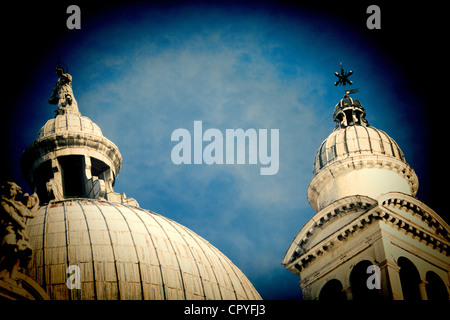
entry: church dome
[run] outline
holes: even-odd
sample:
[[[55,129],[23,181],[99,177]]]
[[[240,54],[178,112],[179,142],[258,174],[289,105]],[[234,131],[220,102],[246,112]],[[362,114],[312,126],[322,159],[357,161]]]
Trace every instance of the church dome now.
[[[404,156],[401,150],[395,141],[383,131],[369,126],[353,125],[345,128],[333,131],[322,143],[315,155],[313,173],[315,175],[327,165],[335,161],[358,155],[374,155],[390,157],[406,162]]]
[[[403,153],[396,142],[383,131],[370,126],[365,117],[367,113],[359,101],[351,98],[346,94],[335,107],[333,116],[336,126],[332,133],[322,142],[315,156],[313,170],[314,176],[308,188],[308,199],[314,210],[318,211],[337,200],[348,196],[363,195],[375,198],[384,193],[393,191],[400,192],[413,196],[418,192],[418,178],[414,171],[406,162]]]
[[[81,116],[71,86],[71,76],[61,72],[62,68],[57,68],[59,77],[49,102],[58,105],[54,119],[50,119],[39,132],[37,138],[23,153],[21,160],[21,169],[25,178],[37,195],[41,204],[34,217],[27,222],[29,240],[34,256],[27,273],[48,293],[50,299],[65,300],[126,300],[143,299],[147,300],[202,299],[262,299],[247,278],[226,256],[204,239],[189,229],[156,213],[140,208],[136,200],[114,190],[114,182],[121,168],[122,158],[117,146],[103,135],[99,127],[87,117]]]
[[[100,127],[87,117],[78,114],[72,113],[66,113],[58,115],[54,118],[48,120],[44,126],[39,130],[37,138],[38,139],[54,134],[63,134],[66,132],[70,132],[87,133],[103,137]]]
[[[207,241],[189,229],[172,220],[150,211],[132,206],[95,199],[71,199],[56,202],[40,207],[34,219],[28,221],[28,234],[33,247],[34,257],[28,273],[34,279],[47,291],[51,299],[84,299],[89,300],[134,299],[262,299],[247,278],[225,255]],[[68,277],[67,268],[74,265],[80,269],[81,290],[69,290],[66,283]]]

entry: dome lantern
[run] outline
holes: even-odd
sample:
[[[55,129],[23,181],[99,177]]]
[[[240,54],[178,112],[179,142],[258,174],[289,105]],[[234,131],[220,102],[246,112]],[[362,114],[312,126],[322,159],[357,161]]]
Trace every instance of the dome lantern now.
[[[355,125],[366,126],[364,127],[370,126],[368,122],[365,118],[366,112],[359,101],[352,99],[347,93],[342,100],[335,106],[335,110],[333,115],[333,119],[336,123],[335,131],[350,126]]]
[[[101,129],[89,118],[81,115],[72,88],[72,76],[67,73],[67,68],[59,63],[55,68],[55,72],[59,76],[48,102],[57,105],[54,118],[49,120],[39,131],[37,138],[24,152],[21,159],[21,169],[26,181],[38,195],[42,203],[47,203],[52,200],[61,200],[69,198],[81,198],[102,199],[135,205],[139,204],[133,199],[127,199],[125,195],[114,192],[113,187],[122,165],[122,157],[117,146],[103,135]]]

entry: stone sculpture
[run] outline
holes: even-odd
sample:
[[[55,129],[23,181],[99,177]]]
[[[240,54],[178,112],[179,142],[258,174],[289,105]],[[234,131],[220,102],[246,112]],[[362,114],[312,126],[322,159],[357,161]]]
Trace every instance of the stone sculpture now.
[[[64,114],[69,111],[75,113],[79,114],[77,103],[74,96],[72,88],[72,76],[65,71],[64,67],[59,64],[55,67],[55,71],[59,78],[58,79],[53,89],[51,96],[48,100],[49,104],[53,104],[58,106],[55,111],[56,115],[60,115]]]
[[[1,186],[0,224],[0,279],[16,286],[20,286],[20,282],[17,275],[19,268],[26,268],[32,257],[32,251],[26,231],[26,218],[33,218],[34,213],[38,208],[40,202],[36,193],[30,196],[26,193],[19,202],[15,200],[16,196],[22,193],[21,189],[15,182],[7,182]]]

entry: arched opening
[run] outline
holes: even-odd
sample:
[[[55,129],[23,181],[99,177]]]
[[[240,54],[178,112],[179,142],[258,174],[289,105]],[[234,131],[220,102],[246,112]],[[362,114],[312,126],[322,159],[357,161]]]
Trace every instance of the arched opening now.
[[[332,279],[327,282],[322,288],[319,295],[319,300],[332,301],[339,301],[346,300],[346,296],[344,292],[342,291],[343,287],[340,281],[336,279]]]
[[[428,300],[436,300],[443,301],[448,300],[449,296],[444,281],[435,273],[429,270],[426,274],[426,289]]]
[[[420,290],[419,285],[421,282],[419,273],[417,269],[413,263],[408,259],[404,257],[400,257],[397,263],[400,268],[400,278],[404,300],[421,300]]]
[[[353,300],[369,300],[379,299],[380,295],[380,290],[372,287],[367,284],[369,277],[374,276],[372,270],[368,267],[372,265],[371,261],[363,260],[354,266],[350,274],[350,284],[352,292],[352,296]]]
[[[65,156],[58,157],[58,161],[61,167],[62,179],[64,195],[66,197],[81,197],[85,196],[85,183],[84,179],[85,175],[83,171],[83,156],[79,155],[71,155]]]
[[[103,174],[104,172],[109,169],[109,166],[102,161],[99,160],[95,158],[92,157],[90,158],[91,162],[91,172],[92,176],[96,176],[103,179],[104,181]]]
[[[33,185],[35,190],[39,197],[40,205],[47,204],[51,200],[48,193],[46,184],[54,177],[54,175],[51,164],[51,160],[47,160],[36,168],[36,169],[33,173]]]

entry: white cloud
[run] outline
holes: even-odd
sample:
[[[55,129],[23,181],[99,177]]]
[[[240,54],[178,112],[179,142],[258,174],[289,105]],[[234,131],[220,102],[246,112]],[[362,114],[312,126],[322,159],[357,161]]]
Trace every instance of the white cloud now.
[[[316,121],[313,106],[299,102],[300,97],[306,95],[305,91],[311,90],[310,79],[314,75],[302,74],[303,78],[287,81],[281,77],[274,64],[261,54],[261,43],[256,42],[254,37],[239,35],[232,47],[221,41],[219,33],[212,33],[171,40],[178,43],[177,47],[158,48],[156,41],[129,50],[135,54],[127,57],[107,54],[105,59],[98,59],[104,69],[113,68],[120,76],[102,79],[94,87],[86,86],[78,97],[80,105],[92,105],[98,109],[93,112],[105,135],[118,145],[127,162],[124,166],[132,167],[133,176],[126,177],[122,174],[119,179],[124,180],[128,179],[143,187],[149,187],[149,181],[188,179],[192,184],[191,188],[197,185],[206,185],[215,178],[225,174],[230,175],[239,191],[239,201],[255,209],[250,214],[274,204],[291,210],[305,202],[305,193],[297,194],[299,187],[303,192],[311,171],[314,149],[305,138],[318,131],[327,132],[328,126],[321,127]],[[200,168],[196,170],[183,170],[171,163],[170,152],[174,144],[170,139],[171,132],[180,126],[192,131],[193,120],[203,120],[205,129],[211,127],[221,130],[239,128],[280,129],[280,170],[277,176],[271,178],[259,176],[259,165],[230,167],[217,165],[211,168]],[[181,188],[166,190],[176,196],[185,191]],[[302,150],[308,151],[309,162],[302,163]],[[100,56],[99,52],[93,52],[93,56]],[[199,196],[190,191],[192,197]],[[201,202],[207,199],[196,199]],[[296,197],[302,201],[295,201]]]

